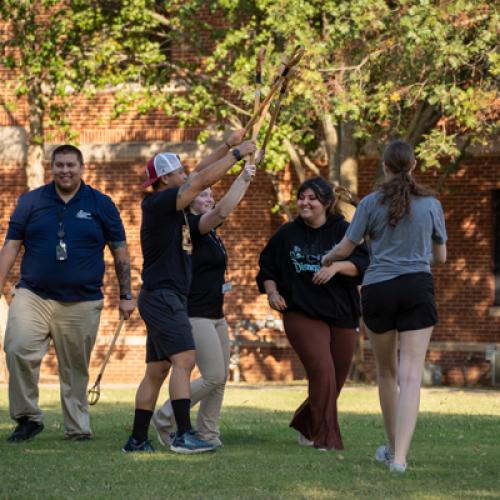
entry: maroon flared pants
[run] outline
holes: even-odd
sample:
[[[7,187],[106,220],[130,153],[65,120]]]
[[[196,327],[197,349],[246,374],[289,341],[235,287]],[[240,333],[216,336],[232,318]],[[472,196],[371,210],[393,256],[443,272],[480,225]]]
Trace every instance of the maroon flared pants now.
[[[296,411],[290,425],[308,439],[313,441],[316,448],[337,449],[343,449],[343,445],[337,417],[337,399],[349,372],[350,367],[356,344],[356,330],[336,327],[322,320],[311,318],[299,312],[286,312],[283,316],[285,332],[292,346],[297,353],[304,366],[308,379],[308,397]]]

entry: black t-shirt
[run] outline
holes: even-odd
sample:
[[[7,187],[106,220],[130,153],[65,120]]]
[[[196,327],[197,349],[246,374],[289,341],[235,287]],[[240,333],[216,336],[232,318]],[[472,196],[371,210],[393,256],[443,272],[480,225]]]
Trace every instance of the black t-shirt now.
[[[176,210],[176,203],[178,188],[173,188],[147,195],[142,202],[141,244],[143,256],[143,269],[142,274],[143,288],[148,290],[169,289],[186,296],[188,295],[191,283],[192,272],[191,267],[191,256],[182,247],[182,228],[186,221],[183,212]]]
[[[203,236],[199,231],[199,222],[200,216],[189,214],[188,219],[193,243],[192,268],[193,274],[191,288],[188,298],[188,311],[189,317],[200,317],[214,319],[219,319],[223,317],[223,296],[222,289],[225,279],[225,272],[227,264],[227,254],[221,239],[217,235],[214,229]]]

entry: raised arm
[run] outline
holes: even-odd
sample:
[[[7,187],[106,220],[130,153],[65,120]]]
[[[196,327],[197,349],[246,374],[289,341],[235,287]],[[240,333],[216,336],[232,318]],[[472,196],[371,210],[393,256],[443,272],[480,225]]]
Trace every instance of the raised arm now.
[[[239,203],[245,194],[256,171],[256,165],[251,165],[247,162],[243,170],[233,183],[228,191],[212,210],[206,213],[200,218],[199,225],[199,230],[201,234],[205,234],[216,227],[223,223],[224,221]],[[259,150],[256,159],[256,164],[260,162],[263,157],[263,151]]]
[[[120,315],[129,320],[129,318],[136,306],[136,301],[132,298],[131,285],[131,276],[130,259],[127,245],[125,241],[121,241],[119,242],[109,242],[108,245],[113,256],[116,275],[119,283],[120,295],[119,309]]]
[[[0,252],[0,294],[1,296],[5,280],[14,264],[18,254],[19,254],[22,244],[22,240],[9,240],[7,239],[4,244],[3,248]]]
[[[179,188],[176,205],[176,210],[181,210],[187,207],[191,202],[200,192],[209,187],[222,178],[225,174],[238,160],[233,153],[227,153],[223,158],[209,165],[199,172],[193,171],[184,184]],[[241,157],[247,156],[256,150],[254,141],[244,141],[238,149]]]
[[[245,131],[242,129],[234,132],[219,146],[209,155],[203,158],[197,166],[195,167],[194,172],[199,172],[211,164],[221,159],[228,153],[231,148],[241,144],[242,140],[243,140]]]

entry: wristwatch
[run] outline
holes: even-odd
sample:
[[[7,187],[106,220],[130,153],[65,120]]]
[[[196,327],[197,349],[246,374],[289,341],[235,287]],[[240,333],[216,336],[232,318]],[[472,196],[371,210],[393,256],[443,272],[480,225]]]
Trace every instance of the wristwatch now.
[[[234,156],[237,161],[241,160],[242,158],[242,156],[239,150],[240,149],[235,148],[231,150],[232,155]]]
[[[120,300],[132,300],[133,298],[133,296],[131,292],[128,292],[124,294],[120,294]]]

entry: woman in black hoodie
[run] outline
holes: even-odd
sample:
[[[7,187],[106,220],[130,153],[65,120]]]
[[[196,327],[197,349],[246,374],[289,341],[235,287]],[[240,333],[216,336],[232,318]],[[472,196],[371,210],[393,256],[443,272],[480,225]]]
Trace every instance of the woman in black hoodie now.
[[[299,432],[299,444],[313,446],[319,450],[344,449],[337,418],[337,398],[348,374],[355,347],[360,311],[358,287],[363,273],[369,263],[367,251],[361,246],[346,260],[336,262],[328,267],[321,268],[321,259],[334,245],[341,241],[349,225],[337,208],[337,200],[331,185],[320,176],[306,180],[300,187],[297,196],[298,217],[292,222],[284,224],[271,238],[261,254],[259,262],[260,270],[257,279],[260,291],[267,294],[270,306],[282,313],[286,335],[304,365],[309,383],[308,397],[295,413],[290,425]]]

